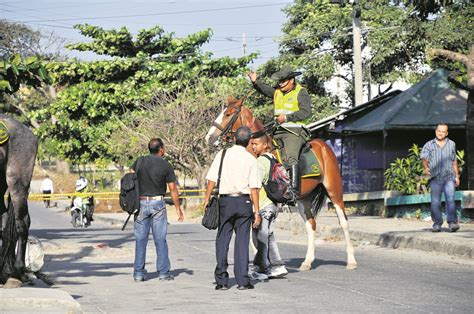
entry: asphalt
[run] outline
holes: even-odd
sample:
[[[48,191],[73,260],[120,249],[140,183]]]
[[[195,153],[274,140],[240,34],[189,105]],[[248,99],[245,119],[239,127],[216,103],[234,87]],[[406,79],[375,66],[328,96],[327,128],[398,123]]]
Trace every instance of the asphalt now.
[[[454,258],[458,258],[470,260],[474,259],[474,223],[466,223],[460,224],[460,230],[454,233],[448,231],[447,224],[443,225],[442,233],[431,233],[431,221],[424,221],[368,216],[349,216],[349,225],[351,237],[354,242],[376,245],[396,249],[412,249],[441,254]],[[0,289],[0,312],[5,313],[33,312],[42,313],[60,312],[77,313],[82,312],[80,304],[64,291],[42,287],[37,288],[23,284],[22,288],[10,289]],[[279,242],[304,244],[306,240],[304,233],[304,224],[298,214],[284,212],[279,214],[277,228]],[[335,213],[324,211],[318,218],[317,239],[332,240],[344,239]],[[127,216],[125,213],[115,213],[113,214],[95,214],[96,221],[112,225],[121,228]],[[200,218],[186,220],[195,223],[200,223]],[[170,214],[170,220],[174,219]]]

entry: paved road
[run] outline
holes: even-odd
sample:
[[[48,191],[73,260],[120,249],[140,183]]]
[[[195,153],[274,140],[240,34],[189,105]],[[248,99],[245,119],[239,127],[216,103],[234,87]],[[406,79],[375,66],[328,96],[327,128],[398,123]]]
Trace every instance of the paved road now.
[[[235,281],[230,280],[231,290],[215,292],[213,282],[215,232],[209,231],[196,224],[170,224],[168,237],[173,273],[176,277],[173,282],[160,282],[154,274],[150,273],[147,282],[134,283],[131,276],[134,250],[132,229],[124,231],[97,223],[87,230],[72,229],[67,214],[44,209],[40,204],[31,203],[30,208],[32,219],[31,234],[38,236],[44,243],[46,254],[46,263],[43,269],[54,283],[53,287],[67,291],[79,302],[85,312],[150,312],[154,311],[193,312],[219,312],[223,311],[240,312],[244,311],[289,313],[302,312],[443,312],[471,313],[474,303],[472,297],[474,289],[474,264],[470,261],[439,256],[417,251],[387,249],[369,245],[358,245],[355,252],[360,266],[356,271],[345,270],[345,251],[341,242],[318,242],[317,257],[310,272],[298,272],[297,267],[304,257],[305,246],[289,241],[295,238],[279,230],[280,250],[290,272],[287,278],[258,283],[255,290],[237,291]],[[148,255],[148,271],[154,271],[154,248],[150,240]]]

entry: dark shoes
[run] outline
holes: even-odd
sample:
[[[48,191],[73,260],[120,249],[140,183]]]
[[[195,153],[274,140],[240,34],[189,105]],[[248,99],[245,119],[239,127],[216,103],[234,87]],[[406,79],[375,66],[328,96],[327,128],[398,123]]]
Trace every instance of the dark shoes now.
[[[159,280],[162,281],[170,281],[174,280],[174,276],[173,276],[170,274],[167,275],[163,277],[159,277]]]
[[[441,226],[439,225],[435,225],[432,227],[432,231],[433,233],[437,232],[440,232],[441,230]]]
[[[228,290],[228,286],[226,285],[216,285],[215,288],[215,290]]]
[[[449,223],[449,231],[451,232],[455,232],[460,229],[460,227],[458,223]]]
[[[237,288],[239,290],[243,290],[254,289],[254,285],[253,285],[250,283],[246,285],[238,285]]]
[[[143,277],[134,277],[134,281],[137,282],[141,282],[145,281],[145,278]]]

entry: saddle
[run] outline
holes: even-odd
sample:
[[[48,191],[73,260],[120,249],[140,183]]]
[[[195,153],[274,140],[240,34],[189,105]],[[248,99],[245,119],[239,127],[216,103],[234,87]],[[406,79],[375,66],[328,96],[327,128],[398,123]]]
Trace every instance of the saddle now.
[[[298,161],[298,171],[299,175],[302,179],[312,177],[317,177],[321,176],[320,164],[316,156],[312,150],[308,140],[300,149]],[[285,148],[282,141],[278,139],[277,140],[273,139],[273,144],[276,150],[277,156],[278,161],[286,166],[286,161],[282,160],[282,156],[286,155],[284,152]]]
[[[8,128],[3,121],[0,121],[0,145],[4,144],[5,143],[9,140],[9,132]]]

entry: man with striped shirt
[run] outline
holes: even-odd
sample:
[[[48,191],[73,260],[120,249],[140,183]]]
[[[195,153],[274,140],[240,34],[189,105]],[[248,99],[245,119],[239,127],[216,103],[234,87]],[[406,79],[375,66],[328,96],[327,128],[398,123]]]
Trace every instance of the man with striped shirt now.
[[[454,198],[455,189],[460,184],[457,160],[456,157],[456,146],[454,142],[448,138],[448,124],[438,124],[435,131],[436,137],[425,144],[420,155],[426,176],[430,177],[431,199],[431,214],[433,222],[433,232],[440,232],[443,221],[440,207],[441,203],[441,196],[443,192],[445,193],[447,219],[449,231],[456,232],[459,228]]]

